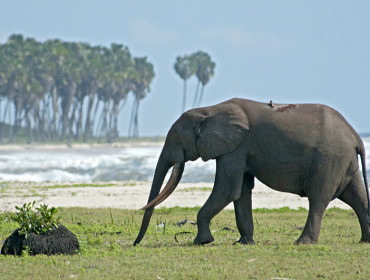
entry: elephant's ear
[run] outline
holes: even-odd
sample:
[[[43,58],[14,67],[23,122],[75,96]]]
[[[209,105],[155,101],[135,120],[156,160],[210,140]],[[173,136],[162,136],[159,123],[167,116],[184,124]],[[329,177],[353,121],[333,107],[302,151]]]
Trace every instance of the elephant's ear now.
[[[222,104],[221,110],[218,108],[202,121],[197,131],[197,147],[201,158],[205,161],[215,158],[223,154],[234,151],[245,139],[249,130],[249,122],[246,114],[237,104]]]

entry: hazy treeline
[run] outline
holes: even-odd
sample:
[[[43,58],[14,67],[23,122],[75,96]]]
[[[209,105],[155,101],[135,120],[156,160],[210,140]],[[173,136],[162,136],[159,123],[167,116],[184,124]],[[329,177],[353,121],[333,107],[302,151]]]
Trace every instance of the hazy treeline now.
[[[150,90],[150,85],[155,75],[153,65],[144,57],[133,57],[126,46],[111,43],[110,47],[92,46],[86,43],[66,42],[56,39],[51,39],[44,42],[39,42],[32,38],[24,38],[23,35],[16,34],[9,37],[5,43],[0,45],[0,142],[8,141],[13,142],[18,138],[26,138],[28,142],[80,140],[87,141],[93,137],[102,137],[111,142],[118,137],[118,123],[119,115],[125,105],[129,95],[134,96],[130,114],[126,119],[129,121],[128,137],[139,137],[138,119],[140,102]],[[189,55],[177,57],[174,66],[176,72],[184,81],[182,112],[186,104],[186,85],[189,78],[195,76],[198,81],[192,107],[199,106],[203,96],[204,88],[214,73],[215,64],[207,53],[199,51]]]
[[[138,137],[138,122],[139,104],[149,91],[151,82],[155,74],[152,63],[148,62],[146,57],[133,57],[126,46],[113,44],[109,47],[94,46],[84,43],[64,42],[58,39],[48,40],[42,43],[32,38],[25,38],[21,35],[11,35],[5,44],[0,44],[0,142],[6,138],[13,142],[21,130],[25,131],[28,141],[59,141],[75,139],[82,139],[86,141],[93,136],[101,136],[113,141],[118,135],[118,116],[130,93],[134,96],[130,119],[129,136]]]

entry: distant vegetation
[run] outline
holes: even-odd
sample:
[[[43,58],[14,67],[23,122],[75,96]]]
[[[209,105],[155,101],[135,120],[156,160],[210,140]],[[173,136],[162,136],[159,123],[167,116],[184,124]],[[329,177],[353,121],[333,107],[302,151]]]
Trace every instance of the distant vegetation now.
[[[0,141],[14,142],[20,131],[29,141],[42,141],[89,140],[92,136],[104,137],[110,142],[118,137],[118,117],[130,92],[134,97],[131,113],[129,131],[129,136],[135,137],[139,135],[138,125],[139,103],[149,92],[151,82],[155,75],[153,65],[144,57],[132,57],[127,47],[117,44],[113,44],[109,47],[93,46],[84,43],[64,42],[58,39],[48,40],[42,43],[32,38],[25,38],[21,35],[11,35],[5,44],[0,45]]]
[[[148,62],[147,57],[133,57],[127,47],[119,44],[113,44],[109,47],[93,46],[85,43],[65,42],[58,39],[51,39],[44,42],[39,42],[32,38],[24,38],[23,35],[16,34],[9,37],[6,43],[0,45],[0,143],[48,142],[79,141],[87,141],[98,138],[111,142],[118,139],[118,123],[119,115],[127,101],[129,94],[134,95],[130,118],[128,137],[139,137],[138,117],[140,101],[150,92],[150,85],[155,75],[153,63]],[[195,75],[198,81],[192,107],[200,105],[204,92],[204,88],[214,73],[215,64],[207,53],[199,51],[192,54],[177,58],[174,67],[176,72],[184,81],[184,88],[182,110],[184,112],[186,101],[186,83],[191,76]]]
[[[186,104],[187,86],[187,82],[194,74],[198,81],[195,93],[192,107],[199,107],[201,103],[203,96],[204,92],[204,88],[214,74],[215,63],[212,61],[210,55],[202,51],[199,51],[190,55],[178,56],[174,65],[174,68],[176,72],[184,82],[183,90],[182,113],[185,109]]]

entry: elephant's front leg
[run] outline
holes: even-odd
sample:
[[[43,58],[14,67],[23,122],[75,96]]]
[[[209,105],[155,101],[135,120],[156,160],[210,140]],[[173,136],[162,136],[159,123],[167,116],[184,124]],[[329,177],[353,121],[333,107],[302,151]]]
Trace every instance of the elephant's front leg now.
[[[254,176],[245,173],[244,176],[242,188],[240,197],[234,203],[235,213],[237,226],[241,236],[238,242],[242,244],[254,244],[253,235],[254,228],[252,214],[252,190],[254,186]]]
[[[214,241],[214,239],[209,228],[209,224],[212,218],[231,202],[237,200],[240,196],[245,164],[241,157],[234,152],[233,153],[221,156],[216,161],[216,177],[213,190],[210,196],[203,207],[202,207],[198,213],[197,218],[198,233],[194,241],[195,244],[205,244]]]

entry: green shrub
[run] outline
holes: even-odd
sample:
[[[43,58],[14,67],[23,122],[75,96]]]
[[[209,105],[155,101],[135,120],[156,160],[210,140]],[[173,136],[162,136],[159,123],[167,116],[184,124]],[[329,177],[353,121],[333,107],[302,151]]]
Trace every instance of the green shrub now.
[[[61,217],[56,218],[55,215],[58,211],[55,207],[49,208],[48,209],[48,205],[41,205],[35,208],[36,211],[33,210],[35,204],[35,200],[34,202],[26,203],[21,207],[15,207],[19,212],[15,213],[14,217],[12,217],[13,220],[19,223],[20,227],[19,231],[18,231],[20,235],[25,235],[26,239],[29,233],[33,232],[37,234],[44,233],[53,229],[54,228],[58,227],[59,223],[59,218]]]

